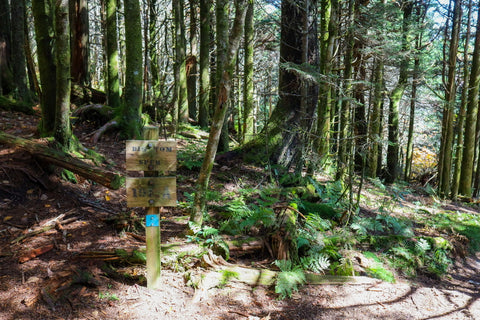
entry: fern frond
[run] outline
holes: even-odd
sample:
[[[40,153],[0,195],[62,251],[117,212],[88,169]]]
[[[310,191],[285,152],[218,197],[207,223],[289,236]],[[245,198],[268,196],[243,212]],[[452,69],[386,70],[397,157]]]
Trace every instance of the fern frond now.
[[[415,244],[415,249],[418,253],[423,255],[432,248],[431,247],[431,246],[427,240],[423,238],[420,238]]]
[[[276,281],[275,292],[280,295],[280,299],[284,299],[291,296],[294,291],[298,291],[298,286],[306,283],[306,277],[304,271],[300,267],[296,267],[290,271],[283,271],[278,274]]]
[[[314,271],[312,272],[322,273],[330,267],[330,263],[329,258],[326,254],[322,253],[314,253],[314,254],[304,257],[300,257],[300,262],[303,268],[309,270]]]

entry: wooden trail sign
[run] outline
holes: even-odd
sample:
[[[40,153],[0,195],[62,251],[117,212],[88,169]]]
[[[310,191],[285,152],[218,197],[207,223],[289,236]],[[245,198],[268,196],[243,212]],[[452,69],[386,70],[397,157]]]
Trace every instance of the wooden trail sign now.
[[[126,177],[127,201],[127,207],[153,207],[176,206],[177,197],[176,196],[176,177],[148,177],[136,178]]]
[[[133,171],[147,171],[172,172],[176,171],[176,141],[142,140],[128,140],[126,143],[126,169]]]
[[[174,176],[166,177],[159,177],[159,173],[165,174],[176,171],[176,141],[158,141],[159,133],[159,127],[148,126],[144,128],[144,136],[145,140],[128,140],[126,143],[126,165],[127,171],[144,171],[144,177],[138,178],[133,178],[127,177],[126,181],[127,197],[127,207],[147,207],[146,224],[146,242],[147,248],[146,252],[147,282],[147,288],[160,289],[161,257],[160,216],[160,207],[169,206],[176,206],[177,199],[176,194],[176,179]]]

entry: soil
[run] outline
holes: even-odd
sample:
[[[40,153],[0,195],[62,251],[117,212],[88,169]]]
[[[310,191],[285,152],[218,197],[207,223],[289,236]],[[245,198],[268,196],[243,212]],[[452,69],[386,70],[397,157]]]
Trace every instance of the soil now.
[[[458,259],[447,276],[441,279],[422,277],[411,280],[399,278],[395,284],[358,276],[355,281],[342,284],[331,283],[304,286],[289,299],[279,300],[271,286],[252,286],[234,278],[222,285],[211,275],[218,274],[212,267],[206,268],[197,257],[192,257],[188,267],[165,263],[162,270],[161,288],[157,290],[147,288],[144,280],[145,266],[121,262],[117,256],[99,256],[100,252],[112,252],[120,248],[131,250],[145,246],[140,229],[136,227],[139,220],[145,213],[144,209],[126,207],[125,189],[111,190],[77,176],[77,182],[69,182],[52,175],[48,166],[21,150],[0,144],[0,319],[480,319],[480,255]],[[75,127],[75,133],[84,145],[105,155],[109,162],[103,165],[125,173],[124,144],[114,133],[108,133],[95,146],[89,140],[96,124],[85,122]],[[37,138],[38,116],[29,116],[0,110],[0,131],[26,138]],[[185,243],[186,219],[177,219],[187,214],[186,209],[180,208],[163,209],[161,227],[163,243]],[[254,169],[230,162],[227,166],[215,166],[211,184],[216,188],[229,188],[224,176],[240,176]],[[180,201],[184,201],[184,192],[191,192],[198,172],[179,167],[177,193]],[[271,261],[262,256],[252,256],[243,260],[235,256],[229,261],[232,265],[265,267]],[[50,224],[56,227],[28,237],[20,238],[33,230]],[[104,267],[107,259],[113,259],[109,269]],[[56,217],[61,223],[51,223]],[[452,203],[453,210],[461,208]],[[190,285],[195,277],[199,282]]]

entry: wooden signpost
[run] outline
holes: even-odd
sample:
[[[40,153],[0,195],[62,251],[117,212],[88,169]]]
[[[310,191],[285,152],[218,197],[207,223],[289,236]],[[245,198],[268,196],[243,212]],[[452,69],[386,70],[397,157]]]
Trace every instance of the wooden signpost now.
[[[127,171],[144,171],[144,177],[136,178],[126,177],[127,201],[127,207],[147,207],[146,224],[146,241],[147,249],[146,254],[147,276],[147,288],[160,289],[161,255],[160,216],[160,207],[171,206],[176,206],[177,199],[176,194],[176,180],[175,176],[164,176],[160,177],[159,174],[165,175],[176,170],[176,141],[158,141],[159,133],[159,127],[145,126],[143,135],[145,140],[130,140],[126,142],[126,167]]]

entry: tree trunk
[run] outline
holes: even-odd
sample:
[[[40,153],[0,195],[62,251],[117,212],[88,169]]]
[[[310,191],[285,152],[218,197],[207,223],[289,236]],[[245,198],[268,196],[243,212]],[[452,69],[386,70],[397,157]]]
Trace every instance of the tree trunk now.
[[[243,86],[243,121],[242,140],[244,143],[252,138],[253,133],[254,121],[253,117],[254,99],[253,93],[254,87],[253,80],[254,68],[254,64],[253,60],[254,56],[254,0],[249,0],[245,19],[244,34],[244,63]]]
[[[12,12],[12,56],[16,58],[12,60],[12,71],[15,76],[14,79],[16,89],[18,93],[18,100],[30,101],[30,93],[28,89],[27,82],[25,48],[26,40],[25,42],[24,23],[25,9],[24,0],[17,0],[12,2],[11,8]]]
[[[66,152],[72,151],[75,146],[72,137],[72,132],[70,122],[70,97],[71,87],[70,66],[71,58],[70,53],[69,10],[68,0],[58,0],[55,4],[55,33],[56,37],[55,46],[56,70],[56,106],[55,129],[54,138],[60,145],[62,150]]]
[[[365,83],[367,75],[364,55],[366,39],[365,41],[365,35],[367,35],[366,24],[366,19],[364,9],[371,0],[356,0],[355,9],[355,36],[353,58],[355,62],[354,66],[356,83],[354,87],[354,94],[353,92],[355,103],[353,112],[354,114],[354,139],[355,143],[354,166],[356,171],[359,172],[363,171],[364,163],[366,163],[367,135],[368,130],[367,127],[365,94],[367,90]]]
[[[142,50],[142,33],[140,17],[140,8],[138,0],[124,0],[125,18],[125,49],[126,63],[125,78],[124,99],[122,117],[122,124],[119,125],[124,131],[126,138],[140,138],[142,123],[141,119],[142,109],[142,87],[143,83]]]
[[[469,66],[470,68],[469,59],[469,50],[464,50],[463,82],[464,84],[461,96],[461,103],[458,118],[456,131],[457,133],[456,154],[455,161],[455,168],[452,183],[452,191],[451,195],[452,199],[456,200],[458,195],[460,181],[462,158],[463,160],[464,134],[464,127],[466,114],[466,110],[468,94],[467,85],[469,82],[470,73]],[[472,0],[470,0],[468,7],[468,14],[465,40],[466,48],[470,42],[472,7]]]
[[[160,96],[160,86],[159,67],[157,51],[158,38],[157,34],[158,30],[157,23],[158,15],[157,0],[148,0],[149,20],[149,24],[148,29],[149,37],[148,54],[150,70],[151,82],[153,97],[154,100]]]
[[[186,61],[187,86],[188,100],[188,114],[190,119],[197,120],[198,116],[197,91],[197,80],[198,76],[197,71],[197,54],[198,40],[197,31],[198,27],[197,10],[198,6],[194,0],[189,0],[190,14],[190,32],[189,36],[190,48],[190,53]]]
[[[120,107],[120,87],[119,80],[118,59],[119,51],[118,53],[117,30],[117,0],[101,0],[105,2],[106,10],[106,24],[105,37],[107,65],[106,68],[106,82],[107,104],[115,109]]]
[[[70,0],[70,9],[71,41],[71,56],[72,54],[71,63],[72,63],[71,70],[72,81],[82,85],[89,85],[89,58],[88,60],[89,52],[89,28],[88,7],[87,0]]]
[[[477,115],[478,111],[478,99],[480,80],[480,9],[478,9],[477,25],[474,50],[472,63],[470,79],[468,87],[468,98],[466,118],[464,137],[464,147],[459,188],[459,193],[467,197],[472,197],[472,183],[475,151]]]
[[[200,127],[207,128],[208,124],[209,112],[210,73],[210,31],[211,9],[212,5],[211,0],[200,0],[200,40],[199,73],[200,77],[199,100],[199,113],[198,118]]]
[[[186,62],[186,47],[185,32],[184,9],[184,0],[173,0],[172,4],[174,12],[175,36],[175,79],[176,101],[178,122],[176,124],[181,122],[184,123],[188,122],[188,100],[187,85]]]
[[[32,0],[32,10],[34,18],[37,47],[37,56],[41,87],[42,92],[40,101],[42,117],[39,127],[41,134],[45,136],[53,136],[55,126],[56,102],[56,67],[52,44],[55,42],[52,36],[54,34],[53,27],[53,9],[50,0]]]
[[[247,0],[235,0],[235,18],[228,42],[227,53],[227,59],[223,65],[216,65],[223,70],[223,76],[222,80],[219,84],[220,88],[214,116],[212,122],[206,151],[197,183],[193,209],[189,220],[198,225],[202,224],[206,203],[206,193],[219,141],[221,131],[227,109],[227,101],[229,96],[231,85],[231,81],[236,61],[237,53],[239,47],[245,19],[246,7]]]
[[[353,69],[352,67],[354,40],[354,21],[355,19],[354,0],[349,0],[349,5],[348,9],[349,13],[349,24],[346,39],[346,52],[344,58],[344,74],[343,78],[344,83],[343,88],[345,96],[343,98],[341,104],[340,119],[339,142],[338,158],[336,179],[345,182],[347,177],[349,174],[349,156],[351,141],[351,100],[353,96],[352,89],[353,89],[352,80]]]
[[[448,70],[448,78],[445,93],[445,100],[443,114],[443,121],[440,151],[442,162],[438,164],[439,168],[439,183],[438,190],[441,197],[449,196],[450,192],[451,180],[454,132],[454,109],[456,101],[456,62],[458,53],[459,37],[462,14],[462,0],[456,0],[454,6],[452,30],[449,49]]]
[[[413,140],[415,120],[415,114],[417,95],[417,91],[421,71],[420,64],[420,60],[422,52],[422,46],[424,30],[422,29],[426,15],[427,8],[417,4],[416,9],[417,24],[419,31],[415,38],[415,46],[414,67],[412,79],[412,87],[410,107],[410,113],[406,152],[405,162],[404,179],[408,182],[411,176],[411,171],[413,156]]]
[[[216,96],[215,100],[218,100],[221,93],[220,83],[223,78],[223,72],[222,67],[225,63],[227,59],[228,32],[230,1],[226,0],[216,0],[216,66],[217,64],[215,83],[215,94]],[[227,152],[229,149],[229,140],[228,120],[223,122],[223,126],[220,138],[218,149],[219,152]],[[231,106],[229,96],[227,96],[225,104],[227,110],[226,111],[227,119]]]
[[[320,71],[322,75],[326,76],[327,80],[320,85],[319,101],[318,106],[317,134],[318,136],[316,140],[317,150],[320,159],[326,158],[330,151],[330,141],[331,113],[333,101],[332,99],[333,89],[333,79],[332,75],[334,50],[338,30],[337,25],[338,21],[337,16],[338,4],[338,0],[322,0],[321,22],[320,31],[321,29],[320,44]]]
[[[374,71],[374,91],[373,104],[370,116],[369,140],[370,144],[367,165],[367,175],[372,178],[376,178],[379,164],[378,158],[381,153],[381,145],[380,145],[382,129],[382,108],[384,100],[384,58],[383,53],[380,53],[376,60]]]
[[[393,183],[397,178],[399,171],[399,152],[400,148],[399,141],[399,113],[398,109],[408,82],[409,57],[408,53],[410,46],[410,37],[409,33],[410,29],[410,23],[413,7],[413,2],[409,0],[403,0],[403,7],[402,40],[402,50],[403,56],[401,61],[399,78],[397,84],[390,94],[390,100],[388,122],[388,138],[389,142],[387,152],[387,169],[385,182],[389,183]]]
[[[10,68],[11,56],[11,30],[10,9],[9,0],[0,0],[0,94],[8,94],[12,89],[11,84],[13,79],[12,72]]]

